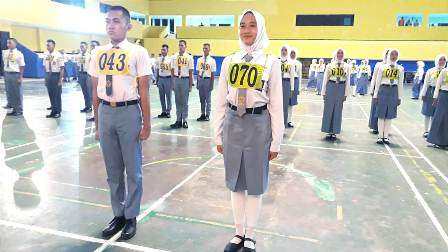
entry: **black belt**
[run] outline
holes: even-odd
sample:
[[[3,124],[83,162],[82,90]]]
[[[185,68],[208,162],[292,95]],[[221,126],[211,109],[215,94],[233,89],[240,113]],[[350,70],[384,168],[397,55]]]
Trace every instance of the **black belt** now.
[[[290,81],[290,78],[282,78],[283,81]]]
[[[113,107],[121,107],[125,106],[134,105],[139,103],[139,100],[135,100],[120,102],[110,102],[103,100],[101,100],[101,103],[105,105],[107,105]]]
[[[57,75],[55,74],[59,75],[61,73],[59,72],[46,72],[47,74],[52,75]]]
[[[294,77],[294,79],[299,79],[299,77]]]
[[[383,84],[380,85],[382,86],[389,87],[393,87],[398,85]]]
[[[329,80],[330,83],[337,84],[345,84],[346,82],[347,81],[343,81],[337,82],[338,81]]]
[[[210,77],[199,77],[202,79],[210,79]]]
[[[186,76],[188,77],[180,77],[180,79],[188,79],[190,77]],[[179,78],[177,75],[176,78]]]
[[[171,76],[159,76],[159,78],[171,78]]]
[[[267,105],[264,105],[264,106],[253,108],[246,108],[246,113],[249,114],[261,114],[262,112],[263,111],[267,109]],[[228,105],[231,110],[237,111],[237,106],[235,106],[229,103]]]

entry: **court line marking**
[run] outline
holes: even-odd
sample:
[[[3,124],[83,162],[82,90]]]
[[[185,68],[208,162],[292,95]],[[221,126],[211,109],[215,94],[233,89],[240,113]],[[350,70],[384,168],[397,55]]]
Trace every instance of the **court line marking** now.
[[[337,219],[338,221],[342,221],[343,219],[343,210],[342,206],[338,205],[337,208]]]
[[[181,160],[190,159],[201,159],[204,157],[190,157],[192,156],[189,157],[175,158],[160,160],[148,163],[147,163],[141,166],[143,167],[155,164],[163,163],[168,162]]]
[[[388,145],[383,143],[386,149],[391,155],[391,157],[402,176],[410,187],[416,198],[425,211],[427,215],[436,229],[437,230],[447,246],[448,246],[448,236],[437,218],[417,188],[404,168],[399,161],[397,157],[392,150]],[[360,104],[360,107],[364,114],[367,121],[369,117],[363,107]]]
[[[161,197],[153,203],[152,202],[151,206],[141,213],[137,218],[137,223],[147,216],[164,202],[176,191],[188,182],[207,166],[210,163],[216,159],[216,158],[221,154],[217,153],[201,165],[188,176],[183,180],[175,186],[168,192]],[[121,231],[120,231],[108,240],[100,247],[95,250],[95,252],[101,252],[105,250],[108,246],[114,242],[120,237],[121,233]]]
[[[63,182],[56,181],[52,180],[45,180],[45,182],[49,182],[50,183],[64,185],[73,187],[77,187],[87,189],[99,190],[102,191],[109,192],[109,190],[104,188],[95,187],[91,186],[86,186],[74,184]],[[33,178],[25,176],[23,176],[19,177],[25,179],[29,180],[33,180]]]

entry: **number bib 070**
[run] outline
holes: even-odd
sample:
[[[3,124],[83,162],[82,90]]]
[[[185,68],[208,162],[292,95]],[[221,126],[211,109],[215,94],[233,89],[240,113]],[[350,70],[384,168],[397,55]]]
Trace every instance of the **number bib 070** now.
[[[115,48],[109,50],[99,51],[98,56],[98,60],[99,73],[105,75],[126,75],[128,72],[128,61],[129,57],[128,52],[121,49],[113,49]]]
[[[399,69],[393,68],[395,69],[388,68],[386,69],[385,69],[383,73],[383,77],[393,80],[397,80],[399,77]]]
[[[332,68],[330,71],[330,76],[337,77],[344,77],[345,75],[344,69],[342,68]]]
[[[234,88],[243,89],[262,89],[263,86],[262,79],[264,68],[264,66],[256,64],[244,63],[233,63],[229,65],[228,77],[228,85]]]

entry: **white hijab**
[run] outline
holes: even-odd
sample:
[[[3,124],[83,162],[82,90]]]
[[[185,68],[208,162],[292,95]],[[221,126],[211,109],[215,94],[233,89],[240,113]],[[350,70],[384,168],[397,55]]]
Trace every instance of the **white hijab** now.
[[[425,64],[423,61],[417,61],[417,64],[419,68],[424,68]]]
[[[287,54],[286,52],[286,57],[284,57],[281,53],[280,51],[280,57],[282,61],[284,61],[290,59],[290,47],[288,45],[284,45],[281,47],[281,51],[284,49],[282,48],[286,48]]]
[[[392,65],[396,66],[399,59],[399,50],[397,49],[390,49],[387,55],[387,63],[388,65]],[[390,55],[391,57],[391,53],[394,51],[396,51],[398,54],[397,60],[395,62],[391,62]]]
[[[289,58],[294,61],[295,60],[297,60],[298,55],[298,51],[297,48],[292,47],[291,49],[290,47]],[[292,58],[291,57],[291,53],[293,52],[295,53],[295,57],[294,59]]]
[[[440,54],[436,56],[435,61],[435,68],[438,69],[442,67],[439,66],[439,61],[443,56],[447,61],[447,56],[444,54]],[[445,64],[442,68],[445,68],[446,64],[445,62]]]
[[[260,51],[268,47],[269,43],[269,39],[266,30],[265,20],[263,16],[258,12],[254,10],[248,9],[244,11],[243,12],[239,18],[238,27],[242,20],[244,16],[248,13],[252,13],[254,16],[257,23],[257,35],[255,40],[253,44],[249,46],[250,45],[246,45],[239,37],[240,46],[242,52],[246,54],[248,53],[251,54],[257,51]],[[238,31],[240,31],[240,28],[238,28]]]
[[[339,48],[335,50],[333,54],[333,60],[331,61],[338,63],[344,63],[345,55],[345,50],[343,48]],[[344,55],[342,59],[340,60],[337,59],[337,54],[339,50],[342,50],[343,54]]]
[[[317,63],[317,59],[312,59],[312,64],[316,64]]]

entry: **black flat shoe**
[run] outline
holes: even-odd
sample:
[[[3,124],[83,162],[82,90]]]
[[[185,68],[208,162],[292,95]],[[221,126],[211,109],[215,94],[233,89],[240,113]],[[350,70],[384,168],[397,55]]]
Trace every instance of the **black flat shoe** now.
[[[20,112],[16,112],[12,111],[14,112],[10,112],[5,115],[9,116],[20,116],[24,113]]]
[[[294,125],[290,122],[288,122],[287,127],[290,128],[294,128]]]
[[[379,144],[383,144],[383,139],[379,137],[378,136],[376,143]]]
[[[46,115],[46,118],[54,118],[52,117],[56,114],[55,113],[51,113],[48,115]]]
[[[205,121],[210,121],[210,119],[208,115],[206,115],[205,118],[204,122]]]
[[[11,109],[12,107],[8,105],[3,106],[4,109]]]
[[[374,134],[378,134],[380,133],[376,130],[373,130],[372,133]]]
[[[95,118],[93,117],[85,120],[89,122],[94,122],[95,120]]]
[[[243,248],[242,252],[256,252],[256,249],[246,248],[248,247],[243,247]],[[245,238],[245,241],[249,241],[252,242],[255,246],[256,242],[256,241],[252,239],[248,238]]]
[[[166,113],[166,118],[171,118],[171,117],[170,113]]]
[[[427,138],[429,134],[429,132],[425,132],[423,135],[424,138]]]
[[[389,138],[385,138],[384,137],[383,142],[388,145],[390,144],[390,142]]]
[[[131,218],[133,219],[126,219],[126,222],[122,232],[121,235],[120,239],[124,240],[128,240],[132,238],[136,233],[137,229],[137,225],[136,218]]]
[[[61,114],[59,113],[55,113],[57,114],[54,114],[52,118],[60,118],[61,116]]]
[[[119,232],[121,230],[122,230],[126,223],[126,221],[124,217],[122,216],[120,217],[114,217],[103,230],[102,232],[102,236],[105,238],[112,236]]]
[[[236,252],[243,248],[244,244],[244,237],[237,235],[233,236],[241,240],[241,242],[237,244],[229,242],[225,247],[224,250],[224,252]]]
[[[183,122],[182,126],[184,129],[188,129],[188,124],[185,120],[185,122]]]
[[[167,114],[164,112],[163,112],[156,117],[160,118],[167,118]]]
[[[202,114],[198,119],[197,117],[197,121],[205,121],[206,118],[204,114]]]
[[[174,122],[176,123],[170,125],[170,127],[174,129],[178,129],[182,127],[182,123],[178,121]]]
[[[47,107],[46,110],[52,110],[52,107]]]

